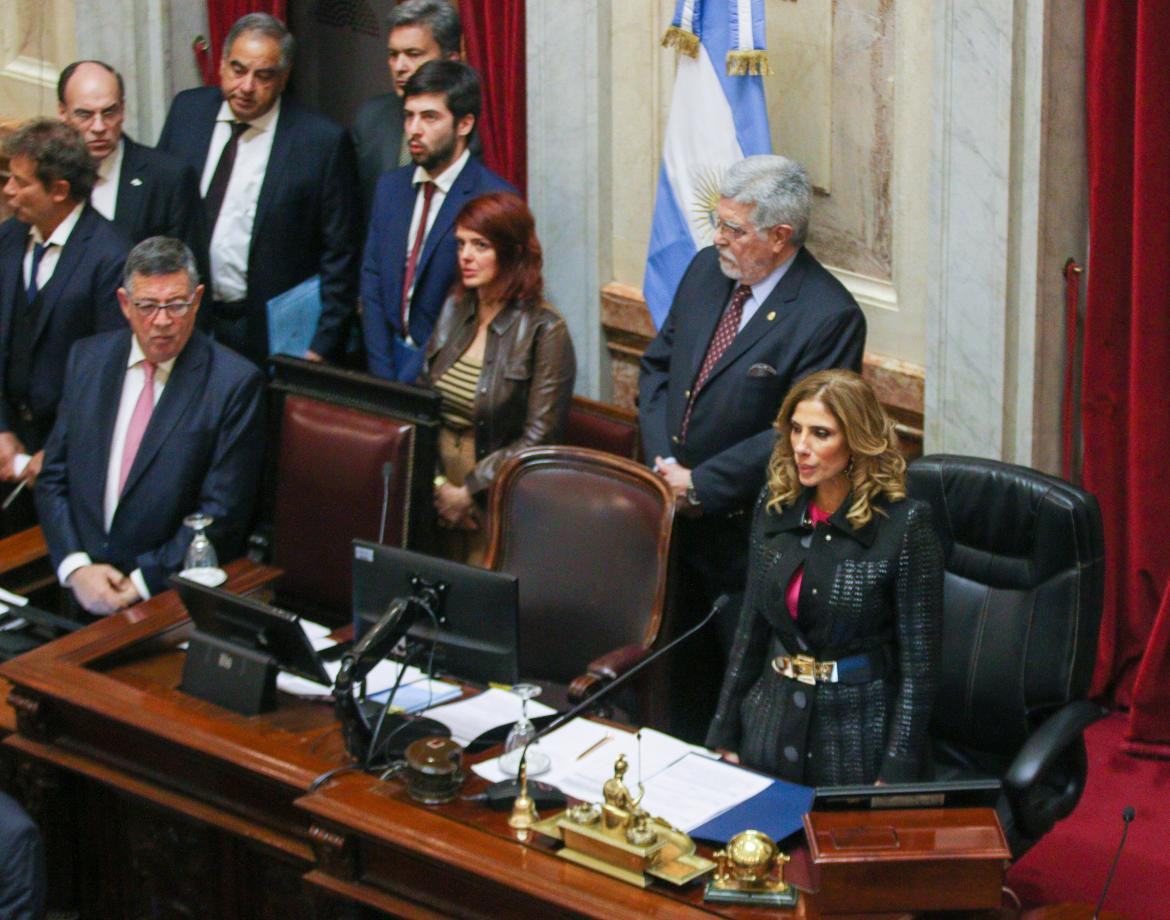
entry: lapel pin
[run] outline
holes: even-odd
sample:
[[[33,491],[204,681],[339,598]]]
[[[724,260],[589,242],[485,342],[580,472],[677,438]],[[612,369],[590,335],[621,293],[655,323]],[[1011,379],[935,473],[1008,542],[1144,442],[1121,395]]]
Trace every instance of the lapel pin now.
[[[143,185],[141,178],[135,177],[130,180],[130,185],[135,187]]]
[[[773,321],[776,316],[776,311],[769,311],[766,317],[767,321]]]

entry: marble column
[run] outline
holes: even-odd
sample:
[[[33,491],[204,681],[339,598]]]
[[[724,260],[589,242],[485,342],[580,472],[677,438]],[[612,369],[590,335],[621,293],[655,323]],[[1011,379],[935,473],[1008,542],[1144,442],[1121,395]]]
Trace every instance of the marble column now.
[[[1051,248],[1054,237],[1070,256],[1083,253],[1084,234],[1061,232],[1060,224],[1084,227],[1085,211],[1075,152],[1069,170],[1048,169],[1049,159],[1081,148],[1077,107],[1056,98],[1079,95],[1083,78],[1067,36],[1065,17],[1076,17],[1080,3],[1057,0],[939,0],[934,6],[934,78],[927,384],[925,397],[926,449],[992,457],[1053,469],[1058,461],[1060,380],[1062,364],[1059,263]]]
[[[600,292],[602,281],[612,278],[609,213],[611,192],[609,162],[610,110],[603,93],[608,85],[611,12],[608,0],[527,0],[528,194],[542,246],[547,297],[567,320],[578,358],[577,393],[602,398],[608,374],[600,321]]]
[[[126,84],[126,132],[140,142],[153,145],[162,127],[170,101],[175,93],[200,82],[191,47],[192,39],[206,32],[206,13],[204,4],[180,0],[75,0],[75,31],[77,57],[104,60],[122,73]]]

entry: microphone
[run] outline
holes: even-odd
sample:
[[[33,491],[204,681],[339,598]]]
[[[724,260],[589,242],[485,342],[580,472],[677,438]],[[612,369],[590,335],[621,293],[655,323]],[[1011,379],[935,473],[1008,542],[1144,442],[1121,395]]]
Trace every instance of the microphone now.
[[[1097,920],[1104,903],[1114,875],[1123,848],[1127,837],[1129,827],[1135,816],[1135,811],[1132,805],[1128,805],[1122,810],[1123,830],[1117,849],[1103,889],[1092,915],[1092,920]]]
[[[520,759],[517,779],[500,781],[491,785],[487,791],[488,801],[517,797],[520,791],[520,776],[525,769],[527,751],[531,745],[572,719],[577,717],[600,702],[607,696],[678,645],[698,632],[716,616],[730,606],[731,600],[729,594],[722,594],[716,599],[708,613],[699,622],[653,653],[594,694],[572,707],[535,733],[531,740],[525,745]]]
[[[384,543],[384,538],[389,502],[389,488],[393,473],[393,461],[387,460],[383,465],[381,469],[383,481],[383,492],[378,539],[379,544]]]

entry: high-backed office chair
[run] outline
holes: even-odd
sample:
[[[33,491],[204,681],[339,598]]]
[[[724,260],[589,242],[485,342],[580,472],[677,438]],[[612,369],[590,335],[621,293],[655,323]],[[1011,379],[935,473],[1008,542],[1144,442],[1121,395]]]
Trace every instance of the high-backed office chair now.
[[[604,451],[636,461],[641,461],[641,445],[637,413],[632,410],[578,396],[573,396],[564,434],[564,444]]]
[[[517,454],[499,471],[490,496],[490,540],[486,566],[518,576],[520,607],[520,669],[523,676],[552,686],[545,701],[557,706],[558,686],[568,685],[567,701],[575,702],[589,696],[645,658],[663,628],[668,602],[674,500],[664,481],[639,464],[604,452],[574,447],[532,447]],[[637,695],[637,715],[649,722],[658,719],[667,702],[661,694],[650,694],[644,680]]]
[[[1103,600],[1104,550],[1100,511],[1094,496],[1063,481],[1027,468],[976,458],[935,455],[914,460],[908,471],[908,494],[930,502],[945,556],[943,630],[938,690],[932,725],[939,776],[990,775],[1003,780],[1000,816],[1014,855],[1019,856],[1075,807],[1083,791],[1087,769],[1083,730],[1103,715],[1101,708],[1085,699],[1093,668]]]
[[[433,485],[440,396],[433,392],[281,355],[271,360],[274,376],[269,388],[269,454],[259,542],[285,574],[276,585],[276,602],[331,624],[350,621],[352,541],[356,537],[427,551],[433,542]]]

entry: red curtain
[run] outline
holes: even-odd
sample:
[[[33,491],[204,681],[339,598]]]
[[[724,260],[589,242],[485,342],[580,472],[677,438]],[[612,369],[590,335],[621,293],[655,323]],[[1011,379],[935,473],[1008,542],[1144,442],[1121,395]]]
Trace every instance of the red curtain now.
[[[1170,490],[1167,473],[1170,452],[1170,122],[1170,4],[1162,0],[1086,0],[1086,74],[1090,215],[1090,250],[1083,372],[1084,483],[1099,498],[1104,516],[1107,560],[1106,597],[1093,692],[1131,710],[1131,737],[1170,743],[1170,658],[1164,645],[1170,637],[1170,601],[1163,603],[1170,581]]]
[[[485,165],[512,184],[526,197],[527,175],[525,5],[524,0],[459,0],[458,6],[463,25],[467,60],[481,75],[484,90],[483,107],[479,127]]]
[[[254,12],[267,12],[286,22],[287,0],[207,0],[208,21],[209,25],[207,40],[195,48],[196,58],[205,85],[218,84],[219,66],[223,50],[223,41],[230,27],[242,16]]]

